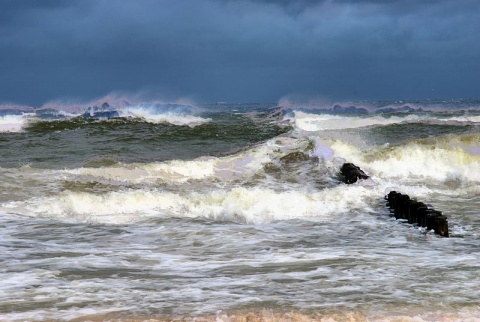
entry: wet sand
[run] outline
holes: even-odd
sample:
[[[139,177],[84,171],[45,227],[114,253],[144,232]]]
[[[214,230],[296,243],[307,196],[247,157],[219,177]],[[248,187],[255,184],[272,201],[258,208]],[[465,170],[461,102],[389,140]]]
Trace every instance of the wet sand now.
[[[115,312],[102,315],[98,315],[86,316],[72,320],[73,322],[88,321],[97,322],[101,321],[136,322],[144,321],[153,322],[165,322],[169,321],[188,322],[315,322],[403,322],[475,322],[480,321],[480,307],[469,309],[462,309],[461,311],[453,313],[433,312],[422,312],[412,311],[411,314],[350,312],[342,313],[317,313],[307,314],[296,312],[289,312],[281,313],[266,309],[257,311],[243,312],[219,312],[214,315],[188,316],[135,316],[125,317],[131,314],[124,312]]]

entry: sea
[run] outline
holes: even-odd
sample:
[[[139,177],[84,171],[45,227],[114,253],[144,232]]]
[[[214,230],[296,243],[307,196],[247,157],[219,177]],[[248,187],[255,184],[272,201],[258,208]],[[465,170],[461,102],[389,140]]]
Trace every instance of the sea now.
[[[71,105],[59,103],[41,107],[6,105],[0,106],[0,321],[405,321],[480,321],[480,99],[450,100],[361,101],[296,103],[292,102],[239,104],[218,102],[210,104],[110,101]],[[443,237],[416,225],[395,219],[386,204],[385,195],[394,189],[438,209],[448,218],[450,238]],[[371,177],[346,185],[339,172],[345,161],[358,166]]]

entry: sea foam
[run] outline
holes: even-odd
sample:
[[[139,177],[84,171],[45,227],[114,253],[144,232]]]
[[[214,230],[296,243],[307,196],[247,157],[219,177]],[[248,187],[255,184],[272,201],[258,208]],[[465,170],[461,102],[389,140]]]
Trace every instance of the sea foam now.
[[[3,115],[5,116],[0,116],[0,132],[19,132],[23,131],[24,127],[27,125],[28,121],[27,115]]]
[[[307,150],[309,141],[304,139],[296,139],[283,137],[269,140],[252,148],[224,157],[203,157],[193,160],[174,160],[162,162],[122,164],[116,166],[96,168],[84,168],[65,170],[65,173],[75,175],[82,180],[106,180],[111,181],[149,184],[161,182],[172,183],[185,183],[192,180],[210,180],[223,182],[247,178],[262,170],[265,164],[277,160],[291,152]]]
[[[126,107],[119,110],[120,116],[127,117],[132,117],[141,118],[148,122],[153,123],[167,123],[175,125],[186,125],[192,127],[206,123],[210,122],[211,119],[193,115],[188,111],[179,108],[175,109],[161,108],[153,106],[133,106],[129,107]]]
[[[372,126],[381,126],[404,123],[427,123],[459,125],[470,124],[475,124],[480,122],[480,116],[469,115],[459,116],[453,116],[441,118],[428,114],[407,114],[403,116],[381,115],[357,116],[345,116],[326,114],[315,114],[298,111],[294,111],[294,116],[285,116],[294,124],[296,129],[304,131],[313,131],[334,130],[351,129]]]
[[[106,104],[105,107],[99,107],[95,106],[87,108],[83,114],[79,114],[78,116],[103,119],[111,117],[135,118],[140,119],[146,122],[155,124],[166,123],[180,126],[184,125],[192,127],[210,122],[211,119],[194,115],[189,107],[181,105],[172,104],[123,106],[117,107]]]
[[[298,218],[320,220],[352,211],[368,208],[368,201],[372,196],[372,190],[367,187],[357,185],[349,187],[340,187],[318,191],[309,192],[297,190],[279,192],[268,188],[249,188],[239,187],[227,190],[223,189],[217,189],[206,193],[188,192],[180,193],[166,192],[159,190],[145,190],[141,189],[100,194],[65,191],[53,197],[35,198],[25,201],[1,205],[0,210],[31,216],[60,219],[68,221],[119,224],[144,221],[154,218],[166,218],[170,217],[187,218],[205,218],[224,221],[233,221],[256,224],[265,223],[277,220],[286,220]]]

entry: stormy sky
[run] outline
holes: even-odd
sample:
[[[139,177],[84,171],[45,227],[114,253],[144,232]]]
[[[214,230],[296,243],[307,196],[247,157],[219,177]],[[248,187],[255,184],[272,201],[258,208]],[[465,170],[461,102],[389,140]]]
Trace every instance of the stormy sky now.
[[[0,102],[11,102],[38,106],[54,99],[91,99],[113,93],[149,96],[158,99],[173,100],[186,97],[198,102],[275,102],[284,97],[356,100],[366,99],[478,98],[480,94],[480,0],[296,0],[124,0],[0,0]]]

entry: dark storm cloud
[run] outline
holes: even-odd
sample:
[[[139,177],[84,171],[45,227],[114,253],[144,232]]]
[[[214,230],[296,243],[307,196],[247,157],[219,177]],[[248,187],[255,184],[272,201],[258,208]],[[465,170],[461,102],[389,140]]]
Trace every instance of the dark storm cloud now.
[[[90,99],[114,91],[133,93],[142,92],[157,98],[171,99],[186,96],[202,101],[274,101],[285,95],[352,99],[363,98],[413,98],[478,96],[480,68],[480,3],[472,0],[403,1],[351,0],[248,1],[244,0],[162,0],[118,1],[111,0],[53,1],[30,1],[0,0],[0,100],[37,105],[58,97]]]

